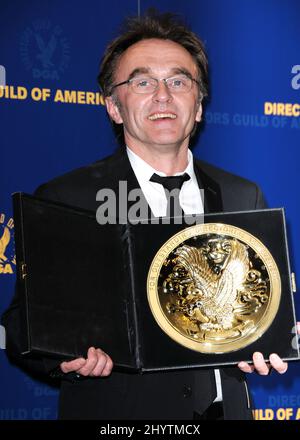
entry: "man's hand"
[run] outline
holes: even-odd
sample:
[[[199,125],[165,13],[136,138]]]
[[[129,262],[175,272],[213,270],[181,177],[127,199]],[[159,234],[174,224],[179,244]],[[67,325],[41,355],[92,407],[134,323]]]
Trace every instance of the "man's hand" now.
[[[257,352],[253,354],[253,365],[249,365],[249,364],[243,361],[238,364],[238,366],[243,372],[248,373],[256,372],[261,375],[268,375],[272,369],[276,370],[279,374],[283,374],[287,371],[288,367],[288,363],[283,361],[277,354],[271,354],[269,359],[270,363],[267,364],[264,360],[263,353]],[[297,322],[297,331],[300,335],[300,322]]]
[[[249,364],[243,361],[238,364],[238,366],[243,372],[247,373],[251,373],[255,371],[261,375],[268,375],[272,369],[276,370],[279,374],[283,374],[287,371],[288,367],[288,363],[283,361],[277,354],[271,354],[269,360],[271,364],[267,364],[264,360],[263,353],[257,352],[253,354],[253,365],[249,365]]]
[[[96,377],[101,376],[106,376],[110,375],[113,367],[113,363],[110,357],[104,352],[100,348],[89,347],[87,355],[87,359],[82,358],[78,358],[71,361],[66,362],[62,362],[60,365],[61,370],[65,373],[75,372],[81,375],[86,376]]]

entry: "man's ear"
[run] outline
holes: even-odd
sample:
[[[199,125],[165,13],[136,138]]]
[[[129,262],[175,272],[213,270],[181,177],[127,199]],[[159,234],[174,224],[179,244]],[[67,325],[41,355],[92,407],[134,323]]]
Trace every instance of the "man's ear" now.
[[[201,101],[199,101],[198,108],[195,119],[195,121],[200,122],[202,117],[202,105]]]
[[[121,116],[119,108],[114,97],[112,96],[110,96],[105,98],[105,102],[107,111],[111,119],[117,124],[122,124],[123,122],[123,120]]]

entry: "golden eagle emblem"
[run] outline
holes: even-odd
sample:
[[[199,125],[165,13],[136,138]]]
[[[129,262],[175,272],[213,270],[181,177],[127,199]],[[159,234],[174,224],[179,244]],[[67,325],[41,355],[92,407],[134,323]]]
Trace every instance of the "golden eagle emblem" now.
[[[5,227],[1,238],[0,239],[0,261],[7,261],[7,257],[5,256],[5,252],[8,245],[10,241],[10,232],[8,228],[9,227]]]
[[[228,353],[243,348],[260,338],[271,324],[278,310],[281,298],[281,278],[276,262],[268,249],[258,238],[246,231],[233,225],[221,223],[205,223],[186,228],[173,235],[163,244],[154,257],[148,272],[147,285],[147,295],[150,308],[154,318],[162,330],[175,341],[187,348],[203,353]]]
[[[212,238],[199,248],[185,245],[179,247],[174,251],[175,258],[165,264],[173,264],[172,272],[166,277],[163,283],[163,290],[169,297],[166,307],[169,314],[183,315],[186,329],[193,333],[196,324],[197,329],[203,332],[212,331],[217,332],[229,330],[240,325],[245,326],[245,321],[242,317],[256,312],[267,299],[267,282],[263,280],[260,272],[252,267],[246,245],[236,239],[218,238]]]

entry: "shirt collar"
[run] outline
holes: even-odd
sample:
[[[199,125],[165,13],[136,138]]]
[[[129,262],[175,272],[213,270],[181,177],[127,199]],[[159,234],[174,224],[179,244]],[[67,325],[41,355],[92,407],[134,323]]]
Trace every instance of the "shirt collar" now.
[[[126,145],[127,154],[131,165],[135,173],[138,180],[149,181],[152,175],[155,173],[161,176],[166,176],[166,174],[160,171],[156,170],[135,153]],[[190,149],[188,149],[188,163],[186,168],[184,171],[174,174],[174,176],[178,176],[187,173],[188,173],[193,181],[196,177],[194,171],[194,166],[193,155]]]

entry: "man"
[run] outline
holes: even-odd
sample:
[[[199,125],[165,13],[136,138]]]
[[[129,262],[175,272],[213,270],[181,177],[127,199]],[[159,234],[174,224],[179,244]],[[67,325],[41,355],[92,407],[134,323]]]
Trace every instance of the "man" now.
[[[62,176],[40,187],[36,192],[38,196],[93,210],[97,210],[96,193],[101,188],[117,189],[119,181],[126,180],[129,190],[140,186],[154,216],[166,215],[167,201],[160,176],[185,175],[181,185],[180,202],[185,213],[231,211],[264,208],[264,203],[260,191],[255,184],[194,159],[189,148],[190,137],[202,116],[202,100],[207,94],[207,61],[203,46],[198,37],[179,23],[169,14],[153,15],[129,20],[126,32],[108,46],[102,62],[99,80],[104,95],[108,113],[114,124],[122,125],[125,145],[118,153],[101,161]],[[275,353],[270,358],[270,365],[265,363],[262,354],[256,352],[253,357],[253,367],[242,361],[238,367],[215,370],[163,372],[140,375],[120,373],[113,370],[113,359],[99,347],[90,346],[86,358],[80,358],[67,362],[60,360],[55,361],[33,360],[27,368],[62,376],[60,403],[60,418],[105,419],[183,419],[202,418],[251,419],[250,401],[243,373],[256,370],[259,374],[267,375],[271,367],[281,373],[286,372],[287,366]],[[20,363],[24,362],[19,355],[19,303],[17,295],[3,319],[7,332],[7,351]],[[199,194],[199,187],[204,189],[204,201]],[[212,403],[216,400],[223,403],[217,405]]]

